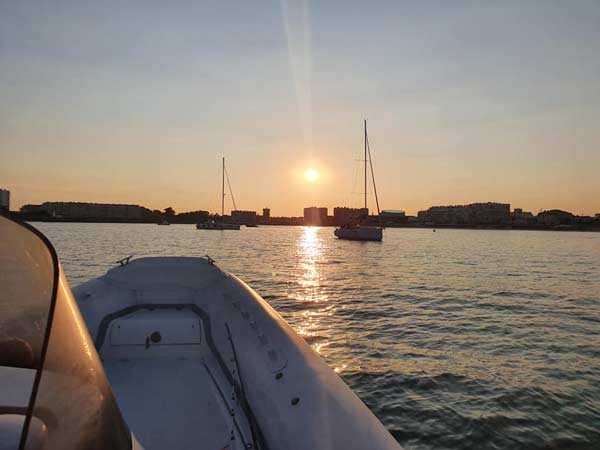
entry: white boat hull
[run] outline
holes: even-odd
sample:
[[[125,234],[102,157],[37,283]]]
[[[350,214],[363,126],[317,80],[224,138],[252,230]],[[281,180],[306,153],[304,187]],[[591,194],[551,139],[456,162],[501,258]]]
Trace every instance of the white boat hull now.
[[[360,227],[336,228],[333,233],[340,239],[352,240],[365,241],[382,241],[383,233],[382,228],[378,227],[368,227],[358,226]]]
[[[400,449],[399,445],[378,420],[338,376],[265,301],[242,281],[202,258],[143,258],[113,269],[104,276],[74,288],[80,309],[101,357],[121,410],[132,431],[145,449],[224,448],[235,449],[252,448],[277,450],[308,449]]]

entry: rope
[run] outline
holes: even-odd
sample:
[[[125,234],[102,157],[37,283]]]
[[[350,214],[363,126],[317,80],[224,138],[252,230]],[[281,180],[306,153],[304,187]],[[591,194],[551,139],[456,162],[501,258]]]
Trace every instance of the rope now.
[[[370,148],[370,144],[367,136],[367,145],[369,160],[370,169],[371,169],[372,180],[374,191],[376,201],[378,216],[380,213],[380,209],[379,205],[378,198],[375,181],[374,172],[372,162]]]
[[[227,182],[227,183],[232,200],[234,208],[234,210],[237,210],[237,208],[234,196],[232,190],[228,174],[226,167],[225,170],[225,174]]]

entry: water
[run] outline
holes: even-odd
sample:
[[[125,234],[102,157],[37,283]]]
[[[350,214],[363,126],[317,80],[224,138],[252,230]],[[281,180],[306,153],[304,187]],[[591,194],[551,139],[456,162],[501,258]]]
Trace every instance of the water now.
[[[335,240],[331,228],[265,227],[226,232],[197,230],[191,225],[85,224],[35,223],[54,243],[71,286],[103,274],[116,260],[128,255],[211,255],[221,267],[242,277],[281,313],[284,318],[334,367],[406,449],[600,449],[600,234],[522,231],[386,229],[383,243],[364,243]]]

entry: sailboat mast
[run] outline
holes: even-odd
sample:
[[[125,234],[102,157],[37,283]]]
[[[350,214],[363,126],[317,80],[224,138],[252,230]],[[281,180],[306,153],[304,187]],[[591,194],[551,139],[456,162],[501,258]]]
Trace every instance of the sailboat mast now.
[[[222,199],[221,218],[223,221],[224,213],[224,204],[225,194],[224,190],[225,176],[225,159],[223,156],[222,161]]]
[[[367,122],[365,118],[364,120],[364,207],[366,210],[367,206]]]

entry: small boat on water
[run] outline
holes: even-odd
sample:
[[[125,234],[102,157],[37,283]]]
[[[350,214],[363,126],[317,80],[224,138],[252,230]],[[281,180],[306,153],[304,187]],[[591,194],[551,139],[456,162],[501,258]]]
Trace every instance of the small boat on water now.
[[[367,449],[396,450],[401,449],[389,432],[339,377],[281,317],[266,301],[237,277],[220,269],[211,258],[174,257],[124,258],[105,275],[79,285],[71,292],[51,244],[35,229],[0,217],[0,269],[3,284],[0,300],[0,447],[44,450],[93,448],[100,449],[225,449],[234,450]]]
[[[334,235],[340,239],[362,241],[382,241],[383,235],[383,228],[379,226],[375,226],[363,224],[359,222],[345,224],[339,227],[334,230]],[[370,167],[377,208],[378,216],[380,213],[372,161],[367,131],[367,123],[364,119],[364,208],[368,215],[367,194],[367,163]]]
[[[197,229],[208,230],[240,230],[240,225],[232,223],[218,222],[213,220],[212,221],[195,224]]]
[[[334,229],[334,235],[341,239],[363,241],[382,241],[383,234],[382,227],[356,225],[345,225]]]
[[[224,212],[225,190],[225,180],[227,176],[227,181],[230,192],[234,206],[234,210],[236,209],[235,202],[225,167],[225,159],[223,156],[222,161],[222,178],[221,201],[221,217],[220,221],[213,220],[196,224],[196,229],[203,230],[240,230],[240,223],[226,223],[224,220]]]
[[[163,220],[162,221],[157,223],[157,225],[165,226],[170,225],[170,221],[169,223],[168,220],[165,219]]]

